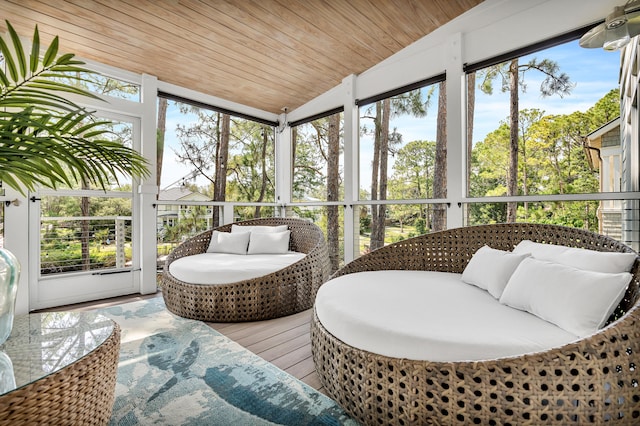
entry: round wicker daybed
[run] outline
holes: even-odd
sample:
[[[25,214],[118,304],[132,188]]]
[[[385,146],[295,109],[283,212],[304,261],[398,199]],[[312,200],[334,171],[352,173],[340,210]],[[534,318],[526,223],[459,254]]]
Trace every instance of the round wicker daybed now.
[[[350,415],[363,424],[438,424],[453,425],[486,424],[490,425],[593,424],[611,423],[630,425],[640,424],[640,315],[639,305],[640,263],[637,257],[631,271],[632,279],[623,298],[604,328],[589,336],[550,350],[518,356],[482,361],[441,362],[421,361],[389,357],[355,348],[333,336],[320,322],[315,308],[311,328],[312,350],[317,372],[327,394],[338,402]],[[355,260],[336,272],[331,278],[364,271],[395,270],[436,271],[462,273],[474,253],[485,244],[495,249],[511,251],[522,239],[601,251],[635,253],[630,248],[610,238],[586,231],[551,225],[523,224],[499,224],[459,228],[423,235],[380,248]],[[443,301],[454,309],[456,301]]]
[[[270,226],[287,225],[290,232],[290,250],[306,254],[302,259],[278,271],[256,278],[225,284],[206,285],[183,282],[174,277],[168,270],[171,263],[182,257],[203,253],[207,250],[213,231],[230,232],[232,223],[196,235],[175,248],[167,258],[163,271],[162,293],[168,310],[177,315],[188,318],[212,322],[234,322],[264,320],[293,314],[311,308],[318,289],[327,279],[330,273],[330,266],[326,242],[322,230],[310,221],[296,218],[281,218],[274,217],[254,219],[233,223],[237,226]]]

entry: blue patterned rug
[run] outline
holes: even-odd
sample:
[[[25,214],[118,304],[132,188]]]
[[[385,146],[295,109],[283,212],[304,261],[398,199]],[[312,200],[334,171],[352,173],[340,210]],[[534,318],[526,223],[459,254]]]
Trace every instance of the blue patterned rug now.
[[[177,317],[166,310],[162,298],[157,298],[100,309],[100,312],[115,320],[122,327],[122,339],[115,400],[111,424],[118,425],[344,425],[356,425],[334,401],[240,346],[201,322]]]

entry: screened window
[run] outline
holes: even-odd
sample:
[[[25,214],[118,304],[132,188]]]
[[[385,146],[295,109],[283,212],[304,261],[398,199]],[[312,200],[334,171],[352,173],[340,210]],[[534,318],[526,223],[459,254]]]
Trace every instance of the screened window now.
[[[569,194],[607,194],[620,192],[623,166],[623,151],[620,128],[620,55],[600,49],[583,49],[576,39],[549,47],[538,49],[479,67],[471,65],[467,70],[468,106],[467,132],[468,162],[468,195],[473,198],[492,197],[534,197],[534,201],[519,201],[474,203],[469,206],[467,220],[468,224],[521,221],[552,223],[588,229],[622,240],[623,200],[615,199],[596,201],[587,196],[584,201],[563,200],[535,201],[537,196],[563,196]]]
[[[238,115],[215,107],[168,95],[160,95],[158,107],[158,144],[159,148],[158,183],[160,190],[158,199],[165,202],[157,206],[157,228],[162,241],[179,241],[187,236],[221,224],[223,209],[220,205],[206,206],[201,203],[210,202],[268,203],[275,201],[275,123]],[[250,218],[273,214],[273,210],[261,205],[237,206],[233,217]]]
[[[293,171],[292,198],[293,202],[318,201],[337,201],[343,199],[344,195],[343,176],[343,152],[344,148],[343,133],[343,113],[337,113],[301,124],[292,127],[293,153]]]
[[[360,199],[376,201],[393,200],[422,200],[446,198],[446,97],[444,76],[439,76],[425,82],[359,102],[360,146]],[[377,203],[370,206],[363,214],[366,223],[361,221],[361,240],[369,239],[368,249],[375,249],[396,239],[446,228],[446,209],[440,204],[397,204]],[[387,236],[386,227],[399,227],[399,235],[392,238]]]
[[[75,77],[66,79],[65,83],[76,85],[80,84],[82,88],[92,93],[126,100],[134,102],[141,102],[141,85],[118,79],[97,73],[81,73],[77,76],[80,80]]]
[[[333,203],[344,200],[344,188],[343,153],[344,149],[343,130],[343,114],[341,109],[329,112],[297,122],[290,123],[292,130],[292,199],[295,204],[286,214],[310,219],[321,227],[325,233],[332,269],[337,270],[344,256],[344,214],[342,206]],[[326,203],[326,205],[305,205],[305,203]]]

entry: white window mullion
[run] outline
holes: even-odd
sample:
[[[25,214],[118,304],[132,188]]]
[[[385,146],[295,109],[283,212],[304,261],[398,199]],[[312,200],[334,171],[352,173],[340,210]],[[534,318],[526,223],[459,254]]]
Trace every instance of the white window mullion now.
[[[358,230],[356,225],[359,219],[359,208],[355,204],[359,196],[359,113],[359,109],[355,103],[356,83],[356,75],[351,75],[342,80],[344,103],[343,125],[344,153],[344,202],[345,206],[344,217],[344,260],[346,264],[359,255]]]
[[[279,118],[281,123],[275,131],[275,162],[276,177],[275,190],[276,202],[279,206],[286,205],[291,203],[292,173],[292,135],[291,128],[286,121],[286,114],[282,114]],[[280,212],[282,216],[285,212]]]
[[[448,41],[446,62],[447,143],[447,198],[450,203],[447,213],[447,228],[463,227],[463,215],[462,201],[466,194],[466,133],[464,129],[466,113],[465,93],[462,88],[466,87],[462,59],[462,33],[455,33]]]

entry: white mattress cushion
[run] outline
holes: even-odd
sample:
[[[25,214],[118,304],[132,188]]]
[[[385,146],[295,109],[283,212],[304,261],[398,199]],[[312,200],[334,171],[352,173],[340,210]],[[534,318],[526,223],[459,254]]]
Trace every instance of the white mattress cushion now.
[[[424,271],[377,271],[349,274],[327,281],[318,291],[315,307],[320,322],[333,335],[351,346],[385,356],[441,362],[494,359],[541,351],[574,341],[579,337],[529,313],[503,305],[486,291],[461,281],[461,274]]]
[[[225,253],[204,253],[183,257],[172,262],[169,266],[169,272],[177,279],[188,283],[199,284],[225,284],[259,277],[282,269],[304,258],[306,254],[295,252],[288,252],[284,254],[267,254],[241,255]]]

